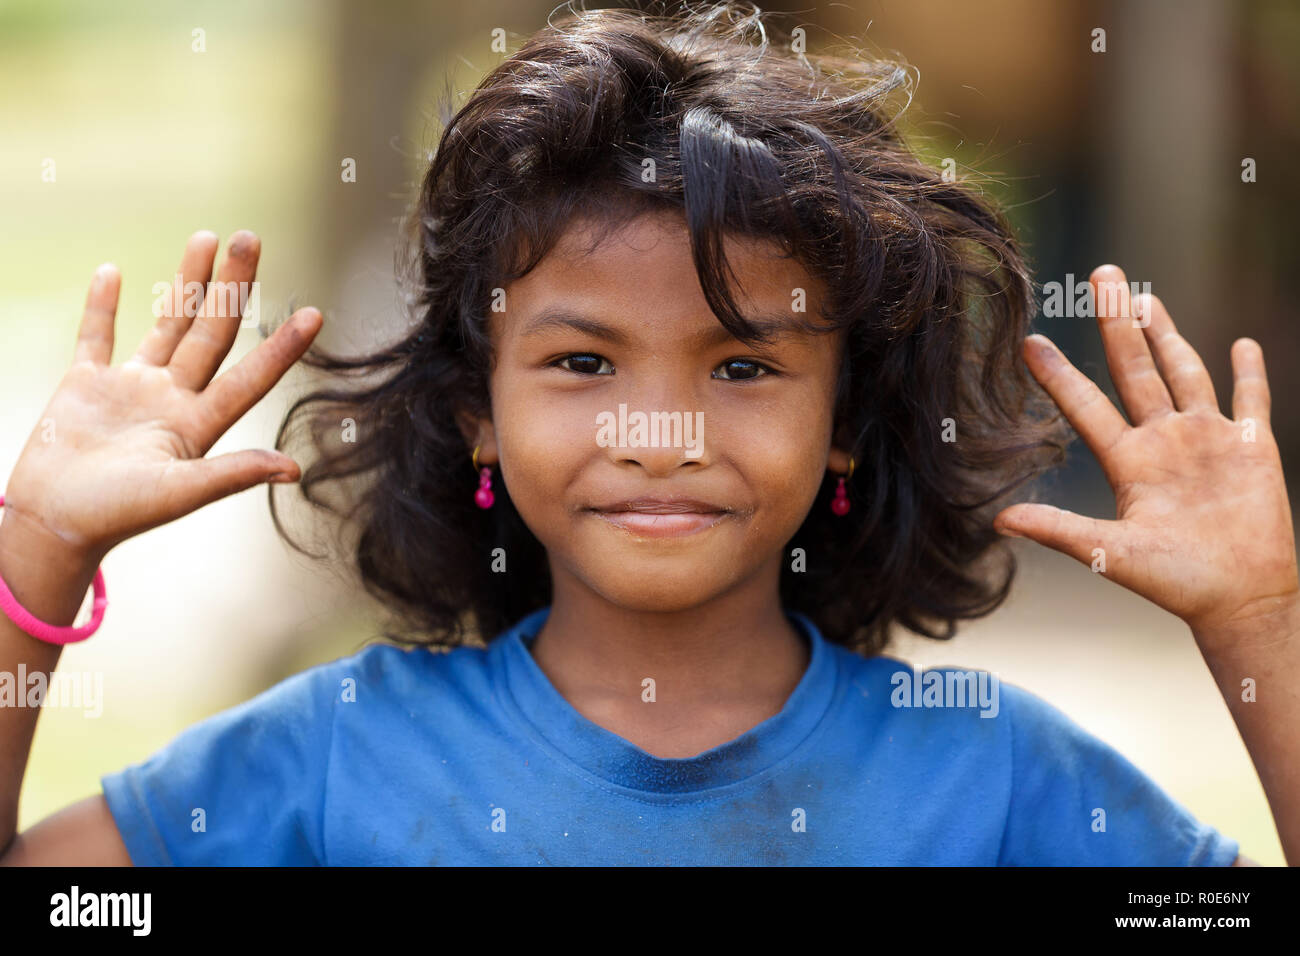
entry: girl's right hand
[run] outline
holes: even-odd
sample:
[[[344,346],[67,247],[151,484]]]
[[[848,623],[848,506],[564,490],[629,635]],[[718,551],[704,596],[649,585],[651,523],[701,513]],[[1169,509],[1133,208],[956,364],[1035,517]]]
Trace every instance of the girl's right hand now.
[[[203,458],[219,437],[266,393],[307,349],[323,322],[314,308],[299,309],[270,337],[214,381],[213,377],[237,337],[245,297],[224,294],[254,280],[261,243],[251,231],[233,233],[216,283],[210,282],[218,237],[207,231],[190,236],[179,268],[185,284],[198,281],[205,292],[197,317],[169,305],[131,358],[117,367],[110,366],[121,275],[110,263],[98,268],[88,296],[72,363],[25,446],[6,484],[0,487],[5,500],[1,516],[37,530],[41,538],[93,568],[116,543],[180,517],[211,502],[266,481],[297,481],[301,471],[291,458],[274,450],[249,450]]]

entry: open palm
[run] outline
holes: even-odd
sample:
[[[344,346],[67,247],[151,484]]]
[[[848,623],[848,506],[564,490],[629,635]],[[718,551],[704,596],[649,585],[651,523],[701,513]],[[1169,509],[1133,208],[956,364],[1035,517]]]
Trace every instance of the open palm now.
[[[216,283],[210,282],[218,238],[210,232],[195,233],[187,243],[180,270],[184,283],[197,282],[206,291],[196,316],[169,306],[129,360],[117,367],[110,366],[120,279],[114,266],[101,266],[91,284],[76,346],[75,358],[26,444],[5,489],[5,508],[37,523],[76,550],[98,558],[127,537],[182,516],[210,502],[267,480],[296,480],[300,473],[292,458],[272,450],[239,451],[209,459],[203,457],[222,434],[254,405],[307,349],[323,320],[316,309],[299,309],[276,333],[214,381],[213,377],[235,340],[242,317],[221,292],[232,283],[253,282],[261,246],[255,234],[242,230],[232,236]]]
[[[1212,381],[1200,357],[1178,332],[1159,298],[1143,294],[1129,302],[1126,276],[1115,266],[1102,266],[1090,276],[1108,365],[1131,425],[1098,387],[1041,334],[1028,337],[1023,353],[1032,372],[1097,457],[1116,496],[1117,520],[1098,520],[1046,505],[1021,504],[1005,509],[994,521],[998,530],[1023,536],[1072,556],[1201,630],[1246,619],[1300,593],[1292,519],[1279,454],[1270,426],[1270,397],[1261,347],[1251,339],[1237,339],[1231,351],[1234,380],[1231,420],[1220,413]]]

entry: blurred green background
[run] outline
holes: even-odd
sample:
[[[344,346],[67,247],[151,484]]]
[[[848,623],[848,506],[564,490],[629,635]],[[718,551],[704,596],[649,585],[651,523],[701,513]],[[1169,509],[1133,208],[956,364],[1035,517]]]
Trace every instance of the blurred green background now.
[[[69,361],[86,289],[96,264],[112,260],[124,274],[114,359],[120,362],[151,325],[152,284],[170,279],[189,233],[250,228],[262,237],[261,308],[272,319],[310,303],[326,314],[323,345],[359,349],[400,329],[392,267],[398,223],[437,138],[438,97],[450,90],[455,106],[504,55],[492,49],[492,30],[505,29],[510,51],[547,21],[550,3],[126,2],[0,2],[0,460],[12,464]],[[762,6],[801,11],[775,23],[806,28],[813,53],[848,41],[917,66],[921,82],[903,123],[930,160],[974,169],[1009,207],[1042,284],[1116,261],[1134,281],[1150,281],[1213,374],[1225,412],[1231,387],[1228,345],[1243,334],[1263,343],[1274,394],[1274,424],[1295,498],[1300,423],[1290,408],[1299,355],[1293,278],[1300,273],[1297,180],[1290,174],[1300,135],[1300,8],[1293,3],[1151,0],[1142,3],[895,1]],[[338,572],[296,556],[276,537],[262,489],[238,495],[118,547],[104,563],[111,608],[97,637],[64,652],[60,670],[104,673],[104,715],[48,708],[40,720],[21,802],[20,828],[97,789],[99,775],[146,757],[195,720],[241,701],[303,667],[354,651],[374,635],[375,607]],[[1025,543],[1021,577],[1008,605],[947,644],[904,639],[893,652],[920,664],[977,665],[1039,693],[1126,754],[1199,817],[1241,841],[1243,853],[1267,864],[1284,862],[1259,784],[1229,715],[1182,622],[1058,555]],[[1050,499],[1072,509],[1112,518],[1113,500],[1092,455],[1079,443],[1050,485]],[[270,446],[287,402],[308,383],[295,371],[211,451]],[[1040,318],[1037,325],[1114,396],[1092,320]],[[251,328],[240,332],[229,365],[260,341]],[[1258,181],[1242,183],[1243,158],[1256,159]],[[356,160],[357,182],[340,181],[343,158]],[[1094,29],[1106,30],[1106,52],[1092,51]]]

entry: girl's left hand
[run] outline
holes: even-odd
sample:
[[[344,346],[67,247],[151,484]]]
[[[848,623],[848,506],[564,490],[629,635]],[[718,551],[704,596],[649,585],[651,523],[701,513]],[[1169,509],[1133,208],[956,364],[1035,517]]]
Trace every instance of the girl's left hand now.
[[[1199,356],[1179,333],[1158,297],[1142,294],[1129,301],[1128,280],[1116,266],[1101,266],[1090,275],[1108,366],[1131,426],[1100,389],[1042,335],[1030,335],[1023,350],[1030,370],[1097,457],[1116,496],[1117,521],[1098,520],[1046,505],[1018,504],[1003,510],[995,519],[996,530],[1029,538],[1073,557],[1186,621],[1197,636],[1227,633],[1253,618],[1300,609],[1300,583],[1291,513],[1278,450],[1270,426],[1270,397],[1260,345],[1250,338],[1237,339],[1230,350],[1234,379],[1231,421],[1220,413],[1213,383]]]

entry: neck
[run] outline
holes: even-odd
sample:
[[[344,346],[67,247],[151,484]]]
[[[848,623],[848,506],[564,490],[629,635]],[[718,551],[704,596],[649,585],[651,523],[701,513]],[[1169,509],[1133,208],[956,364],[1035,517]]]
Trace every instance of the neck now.
[[[573,578],[556,574],[551,612],[531,648],[535,660],[559,693],[590,720],[636,741],[650,752],[691,754],[731,739],[779,711],[804,674],[810,657],[805,639],[783,613],[779,599],[779,564],[774,564],[753,580],[698,607],[669,611],[630,610],[610,603]],[[656,707],[647,707],[642,693],[646,677],[654,679]]]

